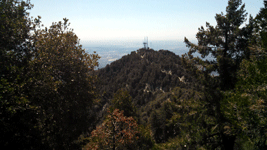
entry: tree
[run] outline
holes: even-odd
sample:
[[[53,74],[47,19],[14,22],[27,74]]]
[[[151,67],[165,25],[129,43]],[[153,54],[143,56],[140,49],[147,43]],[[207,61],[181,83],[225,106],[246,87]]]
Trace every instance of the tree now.
[[[264,8],[261,8],[259,12],[255,18],[254,21],[254,31],[253,38],[251,40],[251,45],[255,46],[259,46],[258,47],[258,50],[260,50],[259,48],[263,48],[261,49],[266,50],[267,48],[267,27],[266,29],[267,21],[266,22],[267,14],[267,1],[264,1]]]
[[[266,77],[267,57],[266,52],[267,48],[266,33],[267,6],[267,2],[264,0],[265,7],[261,9],[259,13],[254,20],[253,38],[251,38],[249,50],[250,50],[251,55],[249,60],[243,60],[239,72],[238,81],[234,89],[225,92],[225,97],[223,101],[222,109],[225,117],[229,119],[234,127],[231,132],[235,132],[239,137],[241,139],[242,143],[240,147],[244,147],[244,143],[249,143],[253,149],[267,149],[266,120],[266,97],[267,99],[266,90],[267,82],[266,84],[267,75]]]
[[[138,126],[136,122],[133,118],[134,117],[128,117],[124,116],[123,111],[118,110],[120,109],[116,109],[112,112],[108,111],[108,115],[105,121],[93,131],[92,131],[91,135],[88,149],[94,149],[92,150],[99,149],[113,149],[113,150],[117,149],[121,149],[134,142],[138,139],[137,132],[138,134]]]
[[[89,125],[94,115],[90,109],[95,100],[96,96],[95,89],[96,77],[91,74],[98,63],[99,56],[96,54],[87,54],[79,43],[79,41],[73,30],[68,28],[69,24],[68,19],[64,18],[64,22],[53,23],[50,28],[36,30],[34,37],[35,37],[35,45],[36,53],[34,53],[34,58],[31,62],[31,76],[32,81],[28,84],[31,89],[30,96],[31,104],[38,107],[38,129],[42,132],[43,140],[51,149],[74,149],[77,144],[75,142],[81,134],[87,131]]]
[[[68,29],[68,20],[64,18],[64,23],[55,23],[48,29],[38,29],[41,26],[40,17],[34,20],[30,18],[28,12],[32,7],[29,1],[7,0],[9,1],[0,1],[0,101],[0,142],[3,149],[14,149],[18,147],[21,149],[76,149],[78,144],[76,141],[80,135],[88,129],[88,125],[94,114],[90,108],[94,102],[95,96],[95,84],[96,78],[92,74],[94,67],[98,65],[97,61],[99,58],[97,54],[86,54],[79,42],[78,37],[74,34],[73,30]]]
[[[206,99],[206,94],[192,89],[189,89],[177,87],[172,90],[172,94],[169,100],[164,103],[161,111],[165,111],[164,118],[161,122],[164,122],[166,138],[165,139],[166,143],[158,145],[166,148],[164,149],[182,149],[186,144],[188,148],[199,149],[203,148],[210,149],[215,149],[214,145],[217,144],[218,140],[216,136],[210,137],[209,136],[216,133],[216,130],[214,131],[215,128],[212,129],[212,125],[215,124],[216,119],[207,113],[214,113],[206,110],[210,107],[205,101]],[[159,112],[158,116],[163,115],[163,112]],[[175,140],[177,141],[174,144],[173,141]],[[153,124],[153,118],[151,121]],[[157,126],[160,127],[160,125]]]
[[[165,114],[160,114],[155,111],[154,110],[151,114],[150,121],[151,126],[151,130],[153,134],[153,139],[154,137],[155,142],[159,143],[161,142],[165,142],[166,138],[165,137],[165,132],[166,128],[165,126],[166,122],[164,121],[166,121]]]
[[[0,133],[1,131],[0,139],[1,149],[14,149],[18,147],[21,149],[37,149],[41,145],[40,132],[35,127],[37,120],[35,111],[36,107],[30,104],[29,96],[28,93],[30,89],[27,85],[29,78],[28,79],[30,61],[34,52],[33,43],[33,39],[30,33],[34,31],[36,23],[31,19],[30,20],[28,11],[34,6],[28,1],[8,0],[0,1]],[[39,19],[35,19],[37,22]]]
[[[185,42],[190,49],[188,54],[183,57],[187,66],[196,68],[196,66],[200,66],[203,68],[196,71],[199,79],[204,86],[202,86],[202,91],[207,94],[207,99],[202,103],[208,106],[207,113],[211,118],[217,118],[215,122],[207,124],[207,126],[212,128],[214,133],[210,132],[205,138],[216,137],[217,141],[214,145],[220,146],[224,149],[233,149],[234,147],[236,137],[236,133],[228,132],[228,128],[232,128],[231,121],[222,114],[222,103],[223,93],[228,90],[233,89],[237,80],[237,72],[243,59],[249,59],[250,53],[248,46],[252,33],[252,18],[248,26],[240,27],[246,20],[245,6],[241,0],[229,0],[225,15],[222,13],[215,16],[217,23],[215,27],[206,22],[207,30],[203,27],[199,28],[199,31],[196,36],[198,41],[197,45],[192,43],[185,37]],[[202,58],[195,58],[191,55],[197,51],[201,54]],[[214,72],[218,74],[218,76],[211,76]],[[212,59],[202,59],[207,57],[212,56]]]
[[[133,105],[132,98],[128,92],[122,89],[118,90],[114,95],[114,98],[112,100],[110,110],[112,111],[116,109],[122,110],[124,111],[124,115],[128,117],[132,116],[133,117],[137,117],[136,110],[135,106]]]
[[[222,109],[225,116],[231,121],[233,128],[230,129],[230,131],[235,133],[242,139],[246,142],[251,142],[254,147],[253,149],[265,149],[267,148],[266,144],[267,140],[266,129],[267,131],[266,122],[267,124],[266,116],[267,118],[266,109],[266,97],[267,99],[266,90],[267,83],[266,80],[267,78],[266,73],[267,61],[266,57],[263,59],[251,61],[245,60],[241,64],[243,69],[240,69],[239,74],[238,82],[236,85],[235,89],[232,90],[225,93],[225,98],[223,101]]]
[[[203,61],[205,60],[198,58],[194,58],[195,64],[203,65],[205,69],[205,73],[209,74],[214,71],[218,72],[219,76],[219,85],[222,90],[230,89],[235,85],[236,77],[236,73],[243,58],[249,58],[248,41],[251,36],[252,29],[248,26],[240,27],[246,20],[246,16],[245,7],[241,0],[229,0],[225,16],[223,13],[217,14],[215,18],[218,24],[215,27],[206,22],[206,31],[202,25],[200,29],[196,36],[198,40],[198,45],[193,44],[185,37],[185,42],[190,49],[188,54],[191,59],[192,57],[191,53],[199,52],[203,58],[210,56],[215,59]]]

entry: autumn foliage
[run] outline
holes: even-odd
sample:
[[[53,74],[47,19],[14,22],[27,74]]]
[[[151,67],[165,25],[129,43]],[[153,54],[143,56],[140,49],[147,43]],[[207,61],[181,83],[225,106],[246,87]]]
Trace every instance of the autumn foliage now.
[[[136,122],[133,118],[134,117],[125,117],[122,110],[121,112],[119,109],[115,109],[112,113],[108,109],[108,115],[106,119],[100,126],[96,127],[96,129],[91,132],[90,143],[87,145],[89,145],[88,150],[107,149],[117,149],[120,147],[124,147],[127,145],[132,143],[140,137],[137,136],[138,132],[138,126]]]

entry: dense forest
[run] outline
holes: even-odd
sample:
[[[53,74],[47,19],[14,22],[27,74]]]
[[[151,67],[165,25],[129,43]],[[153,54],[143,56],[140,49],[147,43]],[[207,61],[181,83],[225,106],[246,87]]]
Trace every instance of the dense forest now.
[[[99,56],[95,53],[91,54],[86,53],[73,30],[69,28],[69,21],[65,18],[61,21],[52,23],[51,27],[43,27],[40,16],[34,19],[28,13],[33,6],[29,1],[14,0],[0,1],[0,134],[1,149],[111,149],[115,150],[124,149],[207,149],[228,150],[267,149],[267,107],[266,103],[267,75],[267,1],[263,1],[263,7],[259,11],[255,18],[248,16],[245,7],[241,0],[229,0],[226,9],[226,13],[220,13],[215,16],[217,24],[213,26],[208,22],[205,27],[200,27],[196,36],[198,43],[192,43],[186,37],[184,41],[188,49],[188,53],[179,56],[167,50],[156,51],[148,48],[140,48],[101,69],[95,70],[98,65]],[[195,57],[194,53],[199,53],[202,57]]]
[[[183,66],[180,57],[172,52],[165,50],[154,51],[153,49],[146,49],[142,48],[138,50],[131,53],[114,62],[102,69],[96,71],[96,74],[99,80],[98,88],[100,91],[100,93],[105,93],[104,95],[105,99],[111,99],[114,93],[119,89],[123,88],[129,92],[133,99],[133,102],[138,105],[143,105],[154,98],[153,96],[156,93],[166,92],[177,86],[182,87],[186,87],[190,84],[184,84],[186,83],[197,82],[195,78],[191,75],[192,73],[187,71]]]

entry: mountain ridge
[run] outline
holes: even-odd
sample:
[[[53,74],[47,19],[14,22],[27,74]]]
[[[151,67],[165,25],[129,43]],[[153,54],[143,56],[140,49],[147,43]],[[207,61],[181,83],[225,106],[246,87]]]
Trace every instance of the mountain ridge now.
[[[147,49],[141,48],[126,55],[103,68],[96,71],[96,73],[99,79],[99,83],[98,88],[100,93],[103,93],[102,98],[102,103],[106,103],[113,97],[113,93],[120,89],[124,89],[128,91],[133,98],[133,102],[137,105],[143,105],[153,99],[159,93],[169,92],[173,88],[178,86],[182,88],[188,87],[192,86],[188,83],[196,82],[196,79],[192,76],[190,71],[186,70],[181,61],[181,57],[172,52],[167,50],[163,50],[155,51],[152,49]]]

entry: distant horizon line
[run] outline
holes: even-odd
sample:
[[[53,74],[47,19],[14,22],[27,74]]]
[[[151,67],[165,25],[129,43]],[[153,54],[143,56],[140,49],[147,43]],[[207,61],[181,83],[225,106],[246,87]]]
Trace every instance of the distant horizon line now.
[[[124,42],[122,41],[131,42],[138,42],[142,41],[143,43],[144,39],[107,39],[91,40],[84,40],[80,39],[81,42],[112,42],[117,41]],[[152,39],[148,40],[148,42],[151,41],[177,41],[184,42],[184,39],[178,40],[180,39],[163,39],[165,40],[154,39],[150,40]],[[192,41],[198,41],[195,39],[191,40],[193,39],[189,40]]]
[[[130,40],[124,39],[126,40],[119,40],[116,39],[112,40],[80,40],[80,44],[82,44],[84,46],[94,45],[95,46],[114,46],[128,46],[132,47],[132,46],[136,47],[137,45],[143,46],[143,41],[145,40]],[[148,47],[150,47],[150,45],[169,45],[169,46],[174,45],[178,45],[185,44],[184,41],[185,40],[148,40]],[[197,43],[197,40],[191,40],[192,43]]]

